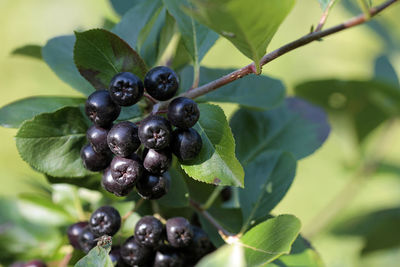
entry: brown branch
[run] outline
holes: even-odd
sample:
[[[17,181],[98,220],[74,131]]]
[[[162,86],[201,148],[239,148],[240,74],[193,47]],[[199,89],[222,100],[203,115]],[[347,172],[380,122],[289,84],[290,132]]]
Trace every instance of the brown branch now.
[[[281,56],[291,51],[327,36],[364,23],[368,21],[371,17],[375,16],[393,4],[400,0],[388,0],[388,1],[369,10],[369,17],[365,14],[361,14],[352,18],[345,22],[327,29],[326,30],[316,31],[310,33],[273,51],[265,55],[260,61],[261,67]],[[179,95],[193,99],[208,93],[225,85],[248,75],[256,72],[255,64],[252,63],[244,67],[228,74],[218,79],[201,86],[193,89]],[[166,108],[171,100],[170,101],[160,102],[154,106],[153,113],[157,112],[158,110]]]

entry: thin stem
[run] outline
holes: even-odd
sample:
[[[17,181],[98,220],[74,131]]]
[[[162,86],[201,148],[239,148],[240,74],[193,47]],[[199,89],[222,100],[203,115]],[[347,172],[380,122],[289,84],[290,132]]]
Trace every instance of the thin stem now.
[[[388,1],[369,10],[369,16],[365,14],[361,14],[350,19],[342,23],[327,29],[315,32],[312,32],[275,50],[267,54],[261,59],[260,64],[262,66],[291,51],[327,36],[356,26],[365,23],[372,17],[378,14],[393,4],[400,0],[388,0]],[[251,62],[251,64],[230,73],[220,78],[198,87],[181,94],[180,96],[191,98],[196,98],[219,88],[243,77],[256,72],[255,64]],[[163,102],[154,105],[153,113],[155,109],[163,109],[168,106],[168,105],[171,100]]]
[[[330,1],[327,6],[322,15],[318,25],[314,32],[316,32],[321,31],[326,22],[327,19],[329,14],[330,10],[335,2],[337,0],[330,0]]]
[[[122,217],[122,222],[125,222],[133,213],[137,211],[140,206],[144,203],[144,199],[141,199],[137,201],[132,209],[128,212]]]
[[[147,93],[144,93],[143,96],[147,98],[152,104],[155,104],[159,101],[156,100]]]
[[[204,210],[205,210],[209,209],[218,197],[223,188],[222,186],[217,186],[210,195],[206,202],[200,207]]]
[[[58,266],[61,267],[67,267],[72,257],[72,252],[68,252],[61,261]]]

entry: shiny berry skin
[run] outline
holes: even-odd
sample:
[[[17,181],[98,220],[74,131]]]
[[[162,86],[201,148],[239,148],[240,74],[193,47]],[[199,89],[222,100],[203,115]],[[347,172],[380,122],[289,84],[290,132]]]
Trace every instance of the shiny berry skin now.
[[[104,90],[98,90],[91,94],[88,98],[85,105],[85,110],[86,114],[91,121],[95,124],[102,127],[106,127],[111,125],[114,120],[116,120],[120,113],[121,107],[112,101],[108,91]]]
[[[107,135],[109,131],[109,129],[104,128],[94,125],[93,125],[86,131],[86,136],[94,151],[101,154],[111,153],[110,149],[109,149],[107,141]]]
[[[130,158],[114,157],[110,165],[110,167],[112,176],[117,183],[125,187],[129,187],[134,186],[138,179],[140,179],[144,174],[144,169],[142,164],[139,158],[134,154]]]
[[[197,103],[191,99],[184,97],[178,97],[171,101],[168,107],[168,114],[167,112],[168,119],[172,125],[182,129],[186,129],[190,128],[194,126],[198,120],[200,116],[200,112],[198,108]]]
[[[143,216],[137,223],[135,227],[134,233],[134,237],[137,243],[142,246],[149,247],[153,247],[153,248],[157,247],[163,238],[164,230],[163,224],[159,220],[152,216]]]
[[[111,170],[110,168],[107,168],[104,172],[102,177],[101,184],[104,189],[109,192],[119,197],[122,197],[127,195],[133,190],[134,186],[135,185],[128,186],[124,186],[116,182],[116,180],[112,177]]]
[[[168,219],[166,223],[166,228],[167,238],[170,245],[177,248],[181,248],[189,246],[193,240],[194,233],[193,232],[192,226],[190,224],[188,220],[182,217],[175,217]]]
[[[114,265],[114,266],[119,267],[127,267],[128,265],[123,261],[121,257],[120,252],[121,247],[119,246],[112,246],[112,248],[109,254],[111,260]]]
[[[171,126],[168,120],[160,116],[152,115],[146,118],[140,123],[138,136],[141,142],[144,146],[150,149],[155,149],[157,150],[162,149],[168,146],[170,142],[170,137],[172,130]]]
[[[121,225],[121,218],[119,212],[114,208],[110,206],[102,206],[92,213],[89,222],[89,226],[94,235],[98,237],[100,236],[107,235],[112,236],[117,233]]]
[[[163,175],[154,175],[147,173],[141,177],[142,178],[137,181],[136,187],[139,194],[142,198],[147,199],[158,199],[165,195],[168,192],[170,183],[170,177],[168,173],[164,173]]]
[[[85,227],[79,236],[78,241],[79,241],[79,245],[81,249],[83,252],[88,253],[92,248],[96,246],[97,242],[96,240],[95,242],[96,237],[91,231],[89,226],[88,226],[86,227]]]
[[[163,66],[159,66],[152,69],[145,75],[144,82],[144,86],[147,92],[154,98],[162,101],[167,100],[173,97],[176,93],[179,87],[179,81],[178,77],[175,72],[171,69],[167,67]]]
[[[69,226],[67,230],[67,234],[69,241],[70,244],[76,249],[80,250],[81,248],[79,244],[79,236],[88,225],[88,222],[79,222]]]
[[[135,75],[129,72],[123,72],[114,76],[110,83],[109,88],[110,96],[114,102],[121,106],[129,106],[133,105],[138,102],[143,95],[144,91],[143,84],[141,80]]]
[[[159,249],[156,253],[154,261],[153,267],[180,267],[184,266],[184,260],[181,256],[181,255],[176,252],[173,248],[164,248],[166,247]]]
[[[196,226],[192,226],[193,232],[193,239],[192,243],[188,247],[183,250],[186,260],[194,264],[204,256],[209,253],[210,253],[215,250],[215,247],[211,242],[207,234],[201,228]]]
[[[138,127],[133,123],[128,121],[124,121],[116,124],[111,128],[107,136],[107,142],[109,147],[114,154],[121,157],[128,157],[138,149],[140,145],[140,141],[138,135]]]
[[[123,245],[121,246],[120,253],[121,257],[124,262],[130,266],[143,266],[147,264],[148,262],[152,260],[153,252],[151,248],[144,247],[137,244],[134,237],[132,235],[131,237],[127,239]]]
[[[45,267],[47,266],[43,261],[39,260],[32,260],[22,265],[24,267]]]
[[[167,171],[171,165],[172,161],[172,154],[170,150],[168,149],[161,150],[157,150],[149,149],[146,154],[143,161],[143,165],[146,170],[151,173],[156,174],[161,174]]]
[[[89,170],[94,172],[103,170],[103,169],[107,168],[110,163],[112,158],[110,154],[96,153],[90,144],[88,144],[82,148],[80,153],[83,164],[85,168]]]
[[[172,152],[176,155],[179,160],[184,162],[192,160],[196,158],[199,154],[201,150],[202,146],[202,140],[200,135],[192,128],[186,129],[177,129],[173,131],[170,145]]]

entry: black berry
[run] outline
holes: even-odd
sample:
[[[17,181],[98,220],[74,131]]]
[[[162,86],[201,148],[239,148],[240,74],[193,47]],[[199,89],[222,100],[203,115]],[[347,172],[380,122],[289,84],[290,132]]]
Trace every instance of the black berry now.
[[[196,158],[200,152],[202,147],[202,140],[200,135],[192,128],[187,129],[177,129],[173,131],[171,140],[171,144],[170,146],[172,151],[177,157],[181,161],[188,161],[192,160]]]
[[[143,84],[141,80],[135,75],[129,72],[123,72],[114,76],[110,83],[109,89],[112,100],[116,103],[121,106],[130,106],[138,102],[143,95],[144,91]]]
[[[133,123],[128,121],[124,121],[116,124],[111,128],[108,134],[107,139],[108,145],[112,152],[116,155],[122,157],[128,157],[138,149],[140,145],[140,141],[138,137],[138,127]]]
[[[107,139],[107,135],[109,130],[95,125],[92,125],[87,131],[86,135],[88,140],[92,147],[95,152],[103,154],[110,153],[110,150],[108,146]]]
[[[78,239],[80,248],[83,252],[87,253],[95,246],[97,242],[95,241],[96,237],[91,231],[89,226],[88,226],[84,228],[80,235]]]
[[[112,176],[116,182],[124,187],[130,187],[135,185],[136,181],[142,177],[144,172],[142,164],[137,156],[134,153],[130,158],[114,157],[110,165],[110,167]]]
[[[107,235],[112,236],[118,231],[121,225],[121,218],[119,212],[114,208],[110,206],[102,206],[92,213],[89,223],[90,228],[94,235],[99,236]]]
[[[169,149],[159,150],[149,149],[146,154],[143,161],[143,165],[145,169],[151,173],[156,174],[161,174],[167,171],[171,165],[172,159],[172,154],[170,150]]]
[[[146,118],[140,123],[139,130],[139,138],[142,144],[146,147],[150,149],[158,149],[156,150],[162,149],[168,146],[170,142],[170,137],[172,130],[171,126],[168,120],[160,116],[152,115]]]
[[[208,237],[208,235],[200,228],[196,226],[192,226],[193,232],[193,240],[191,244],[191,245],[186,248],[185,249],[184,253],[186,260],[194,264],[204,256],[209,253],[215,250],[215,248]]]
[[[83,164],[85,168],[91,171],[100,171],[106,168],[110,163],[112,158],[110,154],[96,153],[90,144],[88,144],[81,149],[81,153],[80,153]]]
[[[179,86],[179,81],[178,77],[174,71],[167,67],[162,66],[158,66],[150,70],[146,75],[144,79],[144,86],[147,92],[153,97],[158,100],[164,101],[169,99],[173,97],[177,91]]]
[[[121,247],[119,246],[113,246],[109,254],[111,260],[114,266],[119,267],[127,267],[128,265],[123,261],[121,257],[120,252]]]
[[[104,172],[102,178],[101,184],[104,189],[109,192],[114,194],[115,195],[120,197],[128,195],[133,189],[134,185],[128,186],[124,186],[118,183],[117,182],[112,176],[110,167],[109,169],[108,167]]]
[[[153,267],[179,267],[184,266],[184,261],[180,254],[175,251],[171,248],[167,247],[163,247],[157,251],[155,257]]]
[[[189,246],[191,244],[194,235],[192,227],[187,219],[186,219],[182,217],[175,217],[167,220],[166,224],[166,228],[167,238],[170,245],[177,248],[181,248]]]
[[[129,238],[125,241],[125,242],[121,247],[120,253],[121,257],[125,263],[131,266],[142,266],[147,264],[151,259],[152,253],[152,249],[150,248],[144,247],[137,244],[134,237],[133,236]]]
[[[195,125],[199,118],[200,114],[198,107],[196,102],[191,99],[184,97],[178,97],[171,102],[168,107],[168,118],[171,124],[177,127],[185,129],[189,128]]]
[[[75,249],[79,249],[80,250],[81,248],[79,244],[79,237],[85,228],[86,227],[88,226],[88,222],[79,222],[69,226],[67,230],[67,234],[69,241],[69,242]]]
[[[24,267],[45,267],[47,266],[43,261],[39,260],[34,260],[30,261],[22,265]]]
[[[134,234],[135,239],[138,244],[143,246],[150,247],[157,247],[160,242],[163,238],[164,228],[162,224],[159,220],[152,216],[143,216],[137,223],[135,227]]]
[[[114,120],[116,120],[119,115],[121,110],[120,106],[113,102],[110,96],[108,91],[104,90],[98,90],[91,94],[88,98],[85,105],[85,110],[86,114],[92,122],[99,126],[104,127],[111,125]]]
[[[158,199],[165,195],[168,191],[170,182],[170,178],[167,172],[162,175],[155,175],[147,173],[141,177],[137,182],[136,187],[139,194],[145,199]]]

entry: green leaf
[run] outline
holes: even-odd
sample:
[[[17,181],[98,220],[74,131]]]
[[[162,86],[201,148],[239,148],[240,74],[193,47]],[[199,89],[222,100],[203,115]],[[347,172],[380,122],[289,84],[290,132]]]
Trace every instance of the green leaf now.
[[[17,55],[30,57],[36,59],[42,60],[42,47],[39,45],[24,45],[26,46],[19,47],[15,49],[12,51],[12,55]]]
[[[218,38],[218,34],[217,34],[206,27],[200,24],[191,17],[183,12],[182,8],[189,5],[187,0],[163,0],[166,7],[169,12],[175,19],[182,37],[183,42],[192,59],[195,64],[199,63]]]
[[[315,267],[323,267],[324,265],[321,258],[318,254],[306,240],[300,235],[299,235],[293,244],[289,255],[283,255],[273,262],[265,266],[268,267],[296,267],[300,266]]]
[[[48,65],[61,80],[65,82],[78,91],[82,93],[87,96],[91,94],[94,90],[93,86],[82,77],[79,73],[74,63],[73,56],[73,52],[75,40],[75,36],[69,36],[62,36],[54,38],[49,40],[42,50],[43,58]]]
[[[245,172],[246,176],[244,188],[239,190],[239,194],[240,206],[242,211],[244,223],[243,230],[246,230],[249,226],[254,224],[261,219],[265,218],[269,213],[282,199],[288,190],[293,181],[296,170],[296,160],[291,153],[283,152],[275,152],[267,151],[255,157],[255,159],[245,166]]]
[[[224,113],[222,109],[215,105],[205,104],[199,104],[199,108],[201,115],[199,120],[194,128],[202,136],[203,145],[199,155],[196,159],[189,163],[181,164],[182,168],[190,177],[203,182],[219,185],[230,185],[243,187],[244,177],[243,169],[239,162],[235,156],[235,142]]]
[[[245,261],[243,248],[239,243],[235,243],[231,245],[226,245],[218,249],[214,252],[202,258],[198,264],[196,264],[196,267],[233,267],[231,266],[240,267],[244,267],[248,266]]]
[[[296,94],[322,107],[331,115],[332,123],[337,123],[350,125],[357,139],[360,143],[377,127],[386,120],[396,115],[400,114],[400,89],[389,84],[374,80],[368,81],[354,81],[332,80],[320,80],[307,82],[298,85],[295,89]]]
[[[123,15],[129,10],[133,7],[140,3],[149,0],[128,0],[130,1],[124,0],[110,0],[111,4],[113,8],[119,15]]]
[[[70,178],[58,177],[53,177],[48,175],[44,175],[49,183],[54,184],[68,184],[93,190],[99,190],[100,186],[101,176],[100,174],[96,174],[87,176],[81,177]]]
[[[285,87],[281,81],[262,75],[249,75],[226,85],[218,89],[196,99],[197,101],[231,103],[239,103],[241,106],[253,109],[265,110],[277,107],[284,99],[285,91]],[[235,69],[215,69],[202,67],[200,70],[200,85],[208,83],[232,72]],[[192,86],[193,80],[191,73],[193,72],[193,67],[187,67],[180,73],[181,81],[181,87],[183,90],[187,90]]]
[[[124,41],[114,34],[108,31],[100,29],[94,29],[88,31],[75,33],[77,39],[74,48],[74,60],[77,67],[82,76],[86,78],[96,89],[103,89],[107,88],[111,80],[117,73],[124,72],[131,72],[138,76],[142,79],[147,72],[147,68],[145,64],[138,54]]]
[[[247,266],[256,266],[263,265],[272,261],[282,255],[290,252],[292,245],[299,233],[301,226],[300,222],[294,215],[280,215],[259,224],[248,231],[240,240],[244,247]]]
[[[185,176],[178,163],[174,160],[173,164],[168,171],[166,175],[170,175],[171,180],[169,192],[165,196],[158,200],[159,203],[165,206],[174,208],[185,207],[189,204],[188,200],[189,196],[188,188],[185,182]]]
[[[106,249],[102,247],[97,246],[95,247],[89,251],[89,253],[75,264],[75,267],[100,267],[98,266],[105,267],[112,267],[114,266],[109,256],[110,248]]]
[[[194,17],[201,22],[229,40],[246,56],[253,60],[259,71],[259,66],[260,60],[265,53],[268,45],[279,27],[294,5],[295,0],[247,0],[244,5],[242,1],[228,0],[190,0],[195,6],[191,11]]]
[[[0,109],[0,125],[4,127],[11,128],[16,128],[20,127],[22,123],[26,120],[31,119],[35,116],[42,113],[48,112],[52,112],[60,108],[67,106],[77,106],[86,102],[84,98],[61,97],[51,96],[38,96],[36,97],[32,97],[21,99],[11,103],[4,106]]]
[[[399,89],[400,89],[400,82],[398,77],[396,71],[387,56],[383,55],[383,56],[378,57],[375,62],[374,71],[375,75],[375,79],[379,80],[383,82],[386,82]]]
[[[328,7],[329,3],[331,0],[318,0],[319,4],[320,3],[322,10],[323,10],[325,11]]]
[[[142,113],[138,105],[132,105],[134,106],[122,107],[121,106],[121,111],[119,117],[118,115],[117,121],[123,121],[136,119],[142,116]]]
[[[83,116],[79,108],[69,107],[65,107],[53,113],[46,113],[38,115],[32,120],[24,122],[20,128],[16,136],[16,142],[18,150],[22,158],[34,168],[39,171],[55,177],[82,177],[92,174],[84,168],[80,156],[80,151],[86,142],[86,132],[88,125],[86,118]]]
[[[288,98],[282,105],[274,109],[263,112],[252,111],[245,109],[241,109],[234,114],[230,122],[237,146],[236,149],[238,159],[244,166],[256,159],[262,152],[274,150],[291,152],[298,160],[311,154],[322,145],[329,135],[330,129],[326,116],[323,110],[310,104],[303,100],[296,98]]]

